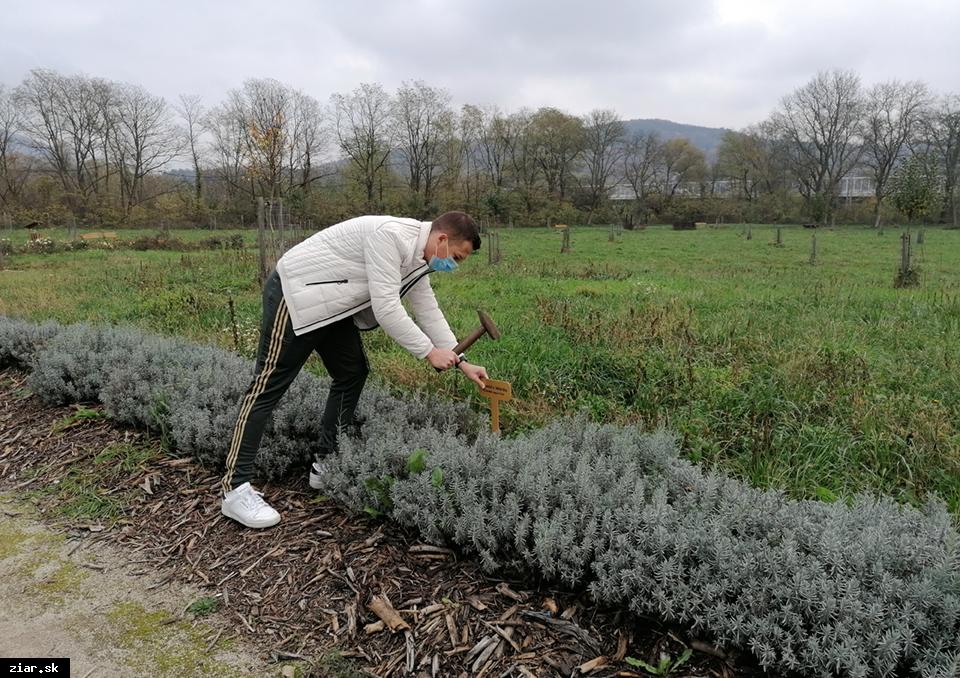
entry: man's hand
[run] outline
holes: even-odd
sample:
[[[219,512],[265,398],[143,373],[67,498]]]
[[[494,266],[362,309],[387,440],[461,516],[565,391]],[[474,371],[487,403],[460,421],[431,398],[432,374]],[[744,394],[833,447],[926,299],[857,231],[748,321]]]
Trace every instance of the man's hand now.
[[[460,370],[470,379],[478,385],[482,390],[484,387],[483,379],[489,378],[484,367],[471,364],[463,360],[459,365]]]
[[[446,370],[453,366],[458,361],[458,355],[449,349],[445,349],[434,347],[426,357],[432,366],[438,370]]]

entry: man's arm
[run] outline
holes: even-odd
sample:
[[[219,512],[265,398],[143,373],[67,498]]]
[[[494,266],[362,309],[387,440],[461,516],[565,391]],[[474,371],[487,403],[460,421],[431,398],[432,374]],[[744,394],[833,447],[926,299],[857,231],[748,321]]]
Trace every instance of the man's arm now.
[[[430,338],[417,326],[407,313],[400,300],[402,254],[400,242],[401,235],[389,224],[384,224],[367,238],[364,248],[364,256],[371,300],[371,306],[377,321],[387,334],[417,358],[421,359],[427,357],[434,345]]]
[[[408,291],[407,296],[411,303],[417,322],[432,340],[436,346],[446,348],[453,348],[457,343],[456,337],[451,330],[437,302],[429,281],[429,276],[425,276]],[[483,380],[487,378],[487,373],[484,367],[471,364],[464,360],[457,363],[458,368],[482,389],[484,385]]]
[[[406,297],[410,302],[418,325],[427,335],[437,347],[452,349],[457,344],[457,340],[439,306],[429,281],[429,276],[424,276],[407,292]]]

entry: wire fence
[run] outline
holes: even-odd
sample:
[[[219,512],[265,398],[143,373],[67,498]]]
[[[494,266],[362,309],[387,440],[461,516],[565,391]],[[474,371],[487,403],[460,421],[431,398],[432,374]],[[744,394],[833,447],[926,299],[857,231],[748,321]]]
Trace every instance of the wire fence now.
[[[313,221],[294,218],[289,207],[285,206],[282,199],[267,199],[258,197],[257,216],[258,275],[261,283],[269,276],[278,261],[288,249],[301,242],[313,234],[315,230]]]

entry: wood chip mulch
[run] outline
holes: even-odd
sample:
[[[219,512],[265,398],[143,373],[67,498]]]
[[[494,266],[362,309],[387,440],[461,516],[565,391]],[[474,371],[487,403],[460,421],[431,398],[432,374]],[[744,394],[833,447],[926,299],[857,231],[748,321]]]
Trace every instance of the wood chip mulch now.
[[[312,492],[303,477],[264,486],[265,499],[284,516],[278,527],[260,531],[243,528],[219,514],[219,476],[188,459],[171,457],[147,434],[115,426],[101,416],[76,416],[78,408],[47,406],[27,390],[25,373],[0,370],[0,490],[30,497],[45,517],[71,533],[79,548],[104,539],[124,547],[132,573],[161,573],[157,587],[189,582],[208,591],[235,626],[219,629],[211,644],[233,636],[256,647],[268,662],[317,658],[332,650],[353,659],[359,673],[377,676],[645,676],[650,674],[623,661],[629,656],[657,665],[662,653],[676,659],[690,646],[695,654],[672,676],[710,676],[726,678],[763,675],[749,658],[685,635],[684,630],[593,605],[583,592],[564,591],[530,579],[503,579],[486,576],[468,556],[446,547],[423,543],[413,531],[350,513]],[[68,475],[88,472],[99,480],[97,494],[123,508],[113,519],[64,518],[60,509],[65,496],[52,489]],[[95,457],[111,444],[150,445],[157,453],[129,470],[112,461],[109,474]],[[89,403],[86,414],[100,407]]]

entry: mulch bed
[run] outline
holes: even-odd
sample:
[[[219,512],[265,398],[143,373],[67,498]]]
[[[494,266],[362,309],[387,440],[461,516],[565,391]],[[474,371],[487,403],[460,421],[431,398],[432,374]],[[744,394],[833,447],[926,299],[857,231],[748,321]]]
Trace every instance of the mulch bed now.
[[[243,528],[219,514],[219,475],[188,460],[159,452],[159,442],[144,433],[116,427],[101,417],[73,417],[77,408],[47,406],[27,390],[25,373],[0,370],[0,490],[30,493],[42,514],[72,533],[78,549],[100,540],[122,545],[133,573],[161,573],[160,586],[189,582],[220,598],[222,611],[237,624],[217,630],[210,643],[233,636],[258,648],[268,660],[311,659],[333,650],[353,659],[360,672],[378,676],[646,676],[642,669],[632,669],[622,659],[634,656],[656,666],[662,652],[675,658],[692,646],[695,655],[673,675],[733,677],[762,675],[749,657],[723,651],[661,623],[594,606],[582,592],[561,591],[538,581],[491,578],[459,551],[420,542],[416,533],[393,524],[357,516],[317,496],[302,477],[264,486],[265,498],[284,516],[280,525],[262,532]],[[78,469],[104,473],[93,457],[115,442],[152,445],[159,453],[127,472],[112,467],[108,484],[97,493],[120,501],[124,513],[115,521],[65,520],[56,509],[63,500],[56,492],[41,491]]]

